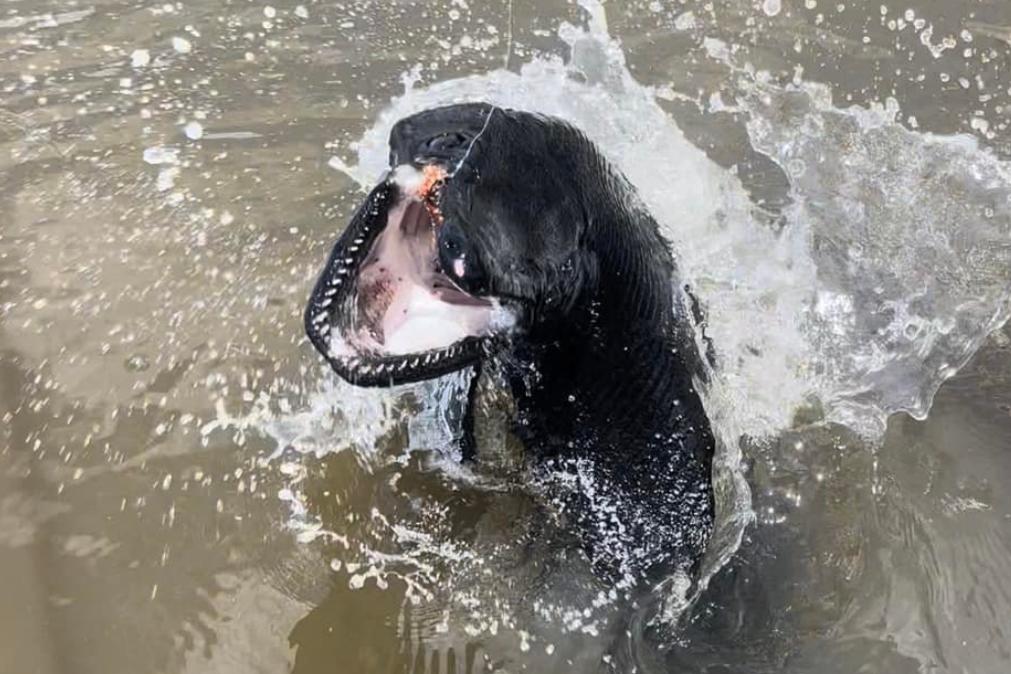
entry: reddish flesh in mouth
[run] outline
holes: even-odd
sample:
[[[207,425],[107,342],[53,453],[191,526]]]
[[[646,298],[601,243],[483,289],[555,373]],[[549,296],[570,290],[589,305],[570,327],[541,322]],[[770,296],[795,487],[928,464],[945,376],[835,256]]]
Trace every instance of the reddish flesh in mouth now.
[[[439,212],[436,202],[437,193],[443,184],[446,178],[446,174],[445,170],[434,165],[426,165],[422,171],[422,181],[417,193],[419,198],[424,202],[432,220],[437,226],[442,224],[443,220],[441,212]]]

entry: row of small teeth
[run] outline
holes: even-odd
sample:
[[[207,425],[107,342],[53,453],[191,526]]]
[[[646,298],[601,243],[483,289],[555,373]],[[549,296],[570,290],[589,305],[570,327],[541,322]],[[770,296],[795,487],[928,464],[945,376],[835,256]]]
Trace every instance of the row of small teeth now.
[[[325,299],[320,303],[320,308],[326,309],[332,302],[332,299],[336,294],[339,287],[344,281],[343,277],[348,276],[352,271],[352,265],[356,262],[355,257],[346,257],[335,275],[329,282],[329,286],[324,292]],[[363,235],[355,239],[347,249],[351,252],[358,252],[365,241],[365,236],[368,232],[368,225],[363,226]]]
[[[374,365],[361,365],[361,359],[355,358],[345,361],[346,366],[352,371],[366,375],[373,374],[392,374],[404,371],[407,367],[416,368],[422,365],[428,365],[457,356],[463,351],[463,345],[458,344],[440,351],[416,357],[410,360],[404,359],[393,362],[381,363]]]

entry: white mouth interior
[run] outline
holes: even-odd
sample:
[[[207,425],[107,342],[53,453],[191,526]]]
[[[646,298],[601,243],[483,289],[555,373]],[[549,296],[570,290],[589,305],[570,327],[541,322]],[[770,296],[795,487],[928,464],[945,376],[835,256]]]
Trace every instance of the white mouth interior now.
[[[402,355],[447,347],[469,336],[483,334],[489,325],[490,308],[485,306],[464,306],[447,303],[426,287],[413,283],[397,293],[393,304],[384,319],[383,326],[385,337],[384,351],[392,355]]]
[[[436,248],[438,227],[427,206],[417,195],[421,182],[414,175],[406,175],[410,188],[401,190],[405,195],[389,214],[386,226],[377,238],[359,270],[356,295],[351,306],[349,325],[334,337],[333,351],[342,355],[376,354],[382,356],[402,356],[450,347],[468,337],[486,335],[511,323],[510,315],[495,300],[475,297],[465,292],[438,269]],[[395,175],[398,181],[414,168],[400,166]],[[453,262],[458,274],[462,270],[464,259]]]

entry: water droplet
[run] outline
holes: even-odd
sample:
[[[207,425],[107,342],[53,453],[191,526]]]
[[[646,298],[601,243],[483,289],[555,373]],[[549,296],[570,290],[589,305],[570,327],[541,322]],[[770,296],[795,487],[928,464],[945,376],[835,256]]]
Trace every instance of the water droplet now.
[[[131,57],[131,65],[136,68],[141,68],[147,66],[150,62],[150,54],[148,50],[144,49],[137,49],[132,52]]]
[[[190,121],[184,128],[185,135],[191,140],[199,140],[203,135],[203,127],[198,121]]]
[[[150,362],[143,354],[133,354],[124,362],[125,368],[129,371],[138,372],[146,370],[150,367]]]

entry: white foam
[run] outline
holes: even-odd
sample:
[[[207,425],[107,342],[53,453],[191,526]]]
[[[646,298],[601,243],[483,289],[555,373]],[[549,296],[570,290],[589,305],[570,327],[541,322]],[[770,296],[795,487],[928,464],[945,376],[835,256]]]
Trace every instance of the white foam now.
[[[403,164],[394,168],[392,176],[394,181],[400,187],[402,192],[406,194],[417,194],[419,191],[424,180],[424,174],[409,164]]]

